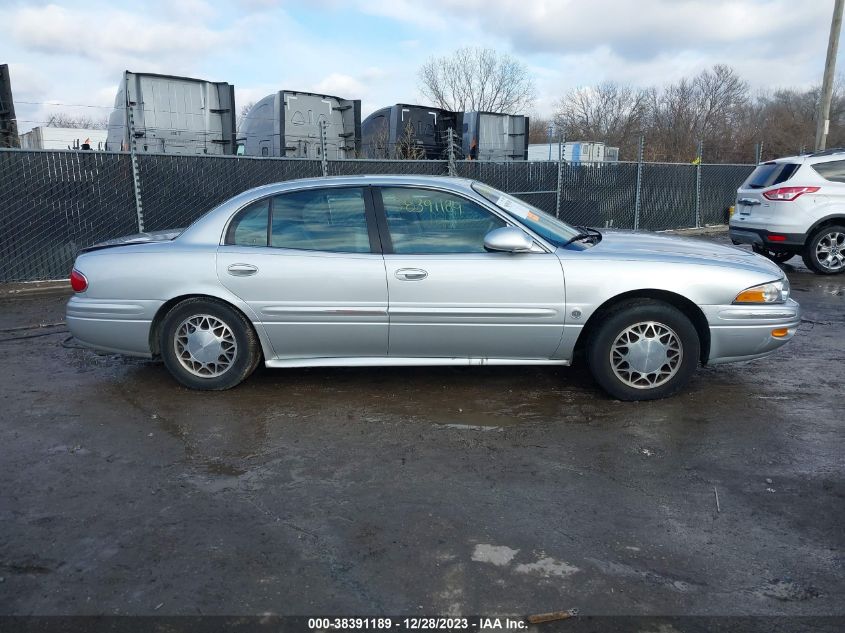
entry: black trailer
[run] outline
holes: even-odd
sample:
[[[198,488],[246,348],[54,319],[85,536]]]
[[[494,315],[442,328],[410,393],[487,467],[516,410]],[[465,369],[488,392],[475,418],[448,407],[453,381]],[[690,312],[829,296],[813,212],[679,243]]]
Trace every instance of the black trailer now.
[[[17,128],[17,122],[14,107],[8,65],[2,64],[0,67],[0,148],[18,148],[20,145]]]
[[[364,157],[369,158],[417,158],[433,160],[448,158],[449,130],[453,131],[458,151],[460,151],[460,135],[462,127],[462,113],[426,106],[398,104],[380,109],[369,116],[362,122],[362,142]]]

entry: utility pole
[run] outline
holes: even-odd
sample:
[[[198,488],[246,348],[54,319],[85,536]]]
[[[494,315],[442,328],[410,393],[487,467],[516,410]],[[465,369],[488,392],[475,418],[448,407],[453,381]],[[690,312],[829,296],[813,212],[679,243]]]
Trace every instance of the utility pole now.
[[[815,143],[815,151],[825,150],[829,126],[829,122],[835,64],[843,15],[843,7],[845,0],[835,0],[824,72],[821,97],[818,116]]]

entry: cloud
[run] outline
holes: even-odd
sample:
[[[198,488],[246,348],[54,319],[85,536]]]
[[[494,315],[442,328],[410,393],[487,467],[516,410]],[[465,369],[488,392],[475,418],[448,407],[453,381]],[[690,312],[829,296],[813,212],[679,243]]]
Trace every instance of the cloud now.
[[[312,90],[319,93],[346,98],[355,98],[354,95],[359,95],[365,91],[364,85],[352,76],[340,73],[332,73],[313,85]]]
[[[498,36],[518,51],[568,54],[591,50],[603,44],[626,58],[652,58],[664,52],[693,49],[724,51],[724,47],[734,45],[733,54],[763,43],[768,51],[789,42],[791,48],[797,40],[810,44],[821,38],[823,48],[831,8],[827,2],[797,2],[793,0],[761,0],[739,3],[732,0],[538,0],[531,2],[520,0],[429,0],[421,11],[407,10],[404,2],[393,0],[358,0],[361,9],[426,26],[431,23],[432,15],[458,29],[463,36],[471,26],[478,32]],[[459,46],[468,43],[472,38],[462,37]]]
[[[23,49],[51,54],[72,55],[107,63],[116,56],[153,60],[181,54],[196,54],[224,44],[227,38],[226,32],[210,30],[200,24],[168,21],[157,22],[143,16],[119,10],[94,11],[88,10],[70,10],[54,4],[37,7],[22,7],[12,12],[8,17],[13,39]]]

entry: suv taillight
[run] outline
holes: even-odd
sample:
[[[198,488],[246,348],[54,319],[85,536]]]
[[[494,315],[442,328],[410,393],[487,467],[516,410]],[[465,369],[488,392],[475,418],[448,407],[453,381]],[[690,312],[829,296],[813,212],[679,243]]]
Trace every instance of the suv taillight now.
[[[814,193],[818,191],[819,187],[782,187],[762,193],[766,199],[774,201],[792,201],[804,193]]]
[[[82,292],[86,290],[88,286],[88,282],[86,277],[82,273],[75,269],[73,269],[70,276],[70,282],[72,289],[76,292]]]

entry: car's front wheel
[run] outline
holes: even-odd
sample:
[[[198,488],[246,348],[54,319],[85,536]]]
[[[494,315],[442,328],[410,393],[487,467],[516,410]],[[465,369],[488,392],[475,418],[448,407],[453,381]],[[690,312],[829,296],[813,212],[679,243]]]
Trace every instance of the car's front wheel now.
[[[700,353],[700,344],[698,334],[693,324],[685,314],[673,306],[659,301],[642,299],[627,302],[614,307],[593,330],[587,345],[587,361],[594,378],[604,390],[617,399],[628,401],[660,399],[673,394],[685,385],[698,365]]]
[[[164,363],[173,376],[181,383],[189,388],[203,390],[224,390],[236,386],[252,373],[260,360],[259,342],[252,326],[240,312],[221,302],[209,299],[195,298],[183,301],[168,312],[164,319],[160,334],[160,349]]]
[[[802,257],[806,266],[817,274],[836,274],[845,272],[845,226],[834,225],[820,228],[811,235],[806,244]]]

